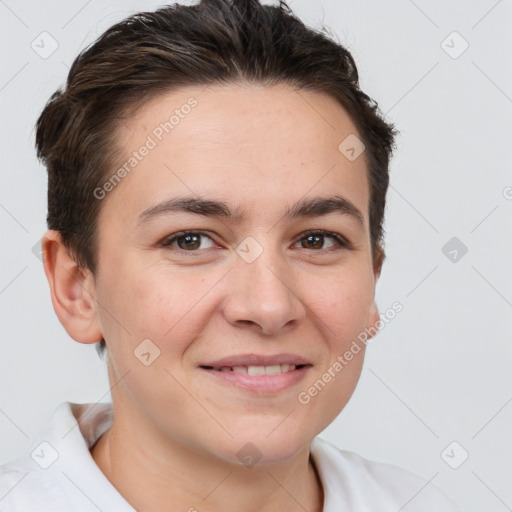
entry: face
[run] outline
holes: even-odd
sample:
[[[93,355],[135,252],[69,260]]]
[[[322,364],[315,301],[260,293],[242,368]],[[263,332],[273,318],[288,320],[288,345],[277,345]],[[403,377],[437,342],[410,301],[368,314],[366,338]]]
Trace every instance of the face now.
[[[332,369],[362,331],[379,319],[374,302],[375,273],[372,263],[368,213],[369,193],[365,155],[351,161],[337,148],[346,137],[358,132],[338,102],[320,93],[298,92],[284,85],[271,88],[233,85],[203,89],[190,87],[155,98],[118,129],[119,167],[128,164],[104,190],[99,219],[98,269],[94,282],[97,322],[108,347],[112,396],[120,421],[136,421],[140,430],[226,461],[240,463],[239,450],[249,442],[256,446],[265,462],[287,460],[304,447],[340,413],[354,391],[362,367],[364,348],[339,372]],[[322,209],[296,207],[312,199],[334,199]],[[305,400],[304,393],[320,379],[325,383]],[[175,198],[196,200],[177,204]],[[330,369],[331,380],[321,377]]]

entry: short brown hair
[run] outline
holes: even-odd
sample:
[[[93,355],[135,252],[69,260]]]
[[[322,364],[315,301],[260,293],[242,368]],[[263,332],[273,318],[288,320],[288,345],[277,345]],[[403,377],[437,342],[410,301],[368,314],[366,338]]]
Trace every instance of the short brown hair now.
[[[150,12],[138,13],[112,26],[76,58],[69,72],[65,89],[54,92],[37,121],[36,142],[37,154],[48,169],[48,228],[59,231],[63,241],[79,265],[95,274],[97,262],[97,219],[101,202],[93,193],[113,171],[117,156],[114,129],[120,118],[127,117],[148,100],[161,93],[187,86],[247,82],[265,85],[288,84],[298,89],[325,93],[336,99],[348,112],[364,143],[370,192],[369,213],[373,259],[382,262],[383,222],[389,176],[388,167],[397,131],[380,114],[377,103],[361,91],[355,62],[348,50],[322,32],[306,27],[293,13],[284,0],[275,6],[260,4],[258,0],[202,0],[196,5],[187,6],[176,4]]]

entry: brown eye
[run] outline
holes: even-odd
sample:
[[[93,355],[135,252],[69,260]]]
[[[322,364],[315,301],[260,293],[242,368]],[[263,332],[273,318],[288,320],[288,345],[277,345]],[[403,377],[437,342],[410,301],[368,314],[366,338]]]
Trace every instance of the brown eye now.
[[[348,248],[349,246],[348,242],[344,238],[337,234],[323,231],[318,231],[314,232],[307,232],[300,240],[301,244],[301,248],[319,250],[324,250],[344,248]],[[323,247],[325,239],[329,239],[334,240],[334,244],[327,248]]]
[[[203,238],[207,239],[211,241],[211,238],[205,234],[200,232],[181,232],[175,234],[163,241],[161,245],[164,247],[170,247],[190,252],[197,252],[197,249],[206,249],[210,247],[201,247],[201,243]]]

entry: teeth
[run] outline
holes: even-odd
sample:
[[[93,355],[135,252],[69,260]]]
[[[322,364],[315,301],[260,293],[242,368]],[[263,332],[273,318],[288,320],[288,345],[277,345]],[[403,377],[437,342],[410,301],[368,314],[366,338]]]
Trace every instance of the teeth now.
[[[259,375],[276,375],[287,372],[292,371],[296,369],[296,365],[281,364],[283,365],[256,366],[255,365],[245,366],[236,366],[232,367],[224,366],[219,368],[215,368],[215,370],[220,371],[232,371],[238,373],[242,373],[252,375],[254,376]]]
[[[266,367],[262,366],[248,366],[248,374],[251,375],[255,376],[256,375],[265,375],[266,373]]]
[[[272,366],[267,366],[263,368],[266,375],[273,375],[280,374],[281,372],[281,366],[279,365],[274,365]]]

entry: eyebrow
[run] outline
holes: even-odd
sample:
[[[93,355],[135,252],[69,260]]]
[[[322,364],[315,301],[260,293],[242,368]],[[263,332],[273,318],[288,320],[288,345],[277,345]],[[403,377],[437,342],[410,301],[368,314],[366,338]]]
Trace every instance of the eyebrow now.
[[[162,202],[143,211],[138,217],[137,224],[143,224],[155,218],[175,212],[184,212],[204,216],[225,219],[236,223],[240,223],[247,219],[247,213],[239,207],[232,207],[226,202],[191,196],[180,196]],[[283,216],[290,220],[315,217],[336,213],[354,218],[361,226],[365,226],[364,217],[359,209],[347,199],[338,195],[322,197],[323,196],[302,199],[286,210]]]

